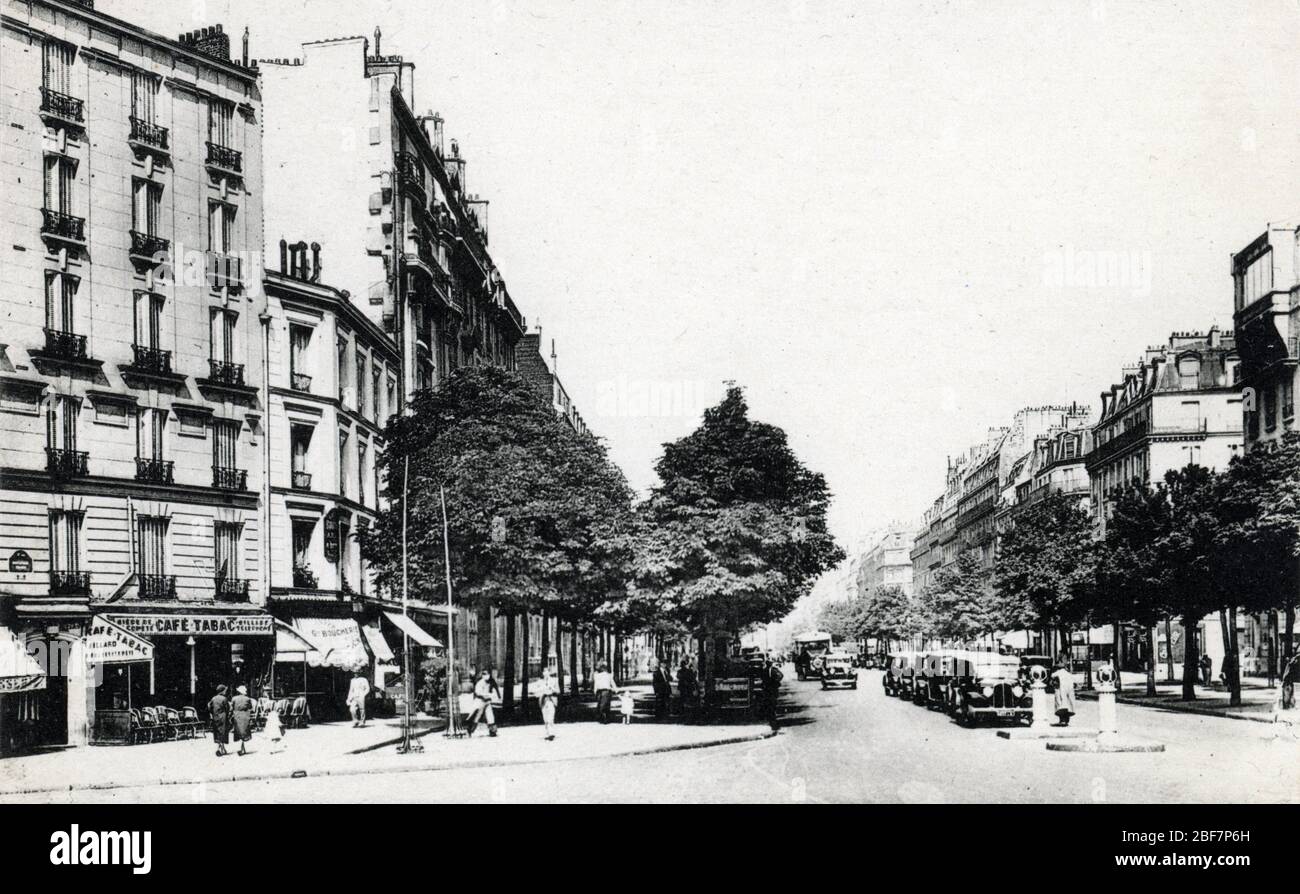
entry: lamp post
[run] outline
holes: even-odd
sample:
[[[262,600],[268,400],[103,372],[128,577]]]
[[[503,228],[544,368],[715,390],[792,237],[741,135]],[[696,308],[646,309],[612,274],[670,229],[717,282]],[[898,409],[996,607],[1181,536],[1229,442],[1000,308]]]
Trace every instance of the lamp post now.
[[[196,642],[193,636],[188,636],[186,642],[186,644],[189,649],[190,665],[190,683],[191,703],[195,702],[197,680],[196,673]]]
[[[456,735],[458,731],[459,718],[453,681],[454,659],[454,630],[449,548],[449,528],[445,500],[445,488],[440,484],[440,503],[443,527],[445,584],[446,585],[448,630],[447,645],[447,673],[448,715],[447,735]]]
[[[423,751],[423,746],[411,737],[411,703],[413,696],[412,686],[409,635],[403,625],[403,645],[404,713],[402,745],[398,749],[398,753],[409,753],[413,751]],[[409,455],[404,458],[403,475],[402,514],[402,609],[404,618],[409,620],[408,589],[407,537],[408,519],[408,501]]]

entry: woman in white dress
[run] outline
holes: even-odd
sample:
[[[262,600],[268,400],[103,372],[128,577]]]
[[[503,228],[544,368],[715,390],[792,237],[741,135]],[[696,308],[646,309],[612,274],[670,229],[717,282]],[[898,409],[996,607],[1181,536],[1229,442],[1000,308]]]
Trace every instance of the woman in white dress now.
[[[545,740],[550,741],[555,739],[554,726],[559,692],[559,688],[552,669],[548,666],[543,668],[541,681],[539,685],[538,698],[540,708],[546,731]]]

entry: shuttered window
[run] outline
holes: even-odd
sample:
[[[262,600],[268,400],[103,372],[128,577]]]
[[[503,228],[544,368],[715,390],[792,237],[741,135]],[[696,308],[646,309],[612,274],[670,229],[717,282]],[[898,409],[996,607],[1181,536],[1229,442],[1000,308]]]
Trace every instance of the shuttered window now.
[[[165,295],[138,290],[135,294],[135,344],[155,350],[160,349],[162,319]]]
[[[143,576],[158,576],[166,574],[166,534],[169,520],[165,517],[142,515],[137,519],[137,529],[138,573]]]
[[[80,572],[80,545],[82,524],[84,515],[80,512],[56,511],[50,513],[49,522],[50,567],[53,572]]]
[[[208,109],[208,140],[214,144],[224,147],[234,148],[233,124],[234,112],[234,105],[224,101],[214,99],[209,102]]]
[[[63,156],[50,154],[45,156],[44,165],[44,208],[64,214],[72,214],[74,206],[73,195],[76,165],[73,159]]]
[[[162,184],[137,178],[133,182],[133,230],[152,236],[160,235],[162,196]]]
[[[221,469],[237,469],[236,454],[238,436],[241,424],[237,421],[227,420],[214,420],[213,427],[214,434],[213,457],[213,466]]]
[[[144,408],[137,412],[137,458],[159,461],[164,459],[165,434],[168,410]]]
[[[141,72],[137,72],[132,75],[132,116],[146,123],[152,124],[156,123],[156,119],[158,88],[158,79],[151,75]]]
[[[46,327],[52,330],[67,332],[75,332],[75,297],[79,281],[77,277],[55,271],[46,271]]]
[[[64,395],[60,395],[53,400],[47,415],[47,443],[50,448],[73,451],[77,450],[77,434],[80,402],[78,398]]]
[[[239,523],[223,522],[215,522],[214,527],[214,556],[216,575],[218,579],[234,579],[239,577],[238,551],[240,531]]]
[[[210,359],[230,363],[234,362],[238,314],[233,311],[214,308],[211,313],[210,326]]]
[[[42,85],[45,89],[71,96],[71,73],[75,52],[74,47],[51,41],[44,44],[43,55]]]

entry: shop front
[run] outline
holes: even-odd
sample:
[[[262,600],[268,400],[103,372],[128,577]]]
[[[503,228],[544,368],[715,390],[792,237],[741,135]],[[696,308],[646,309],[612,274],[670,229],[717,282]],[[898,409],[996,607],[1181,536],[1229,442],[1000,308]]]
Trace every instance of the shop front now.
[[[346,698],[351,678],[356,671],[368,675],[372,663],[358,623],[350,618],[322,617],[291,617],[277,634],[272,683],[275,698],[295,698],[305,695],[312,718],[319,721],[337,720],[347,716]]]
[[[0,757],[26,749],[34,737],[33,723],[39,718],[39,707],[47,687],[47,679],[44,669],[27,650],[25,642],[5,627],[0,627]]]

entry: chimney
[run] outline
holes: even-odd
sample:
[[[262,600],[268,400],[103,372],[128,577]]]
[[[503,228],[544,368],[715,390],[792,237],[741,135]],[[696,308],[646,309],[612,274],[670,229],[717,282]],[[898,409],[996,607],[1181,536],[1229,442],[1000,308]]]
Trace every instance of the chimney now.
[[[320,243],[314,242],[311,244],[312,258],[312,265],[311,282],[320,282],[321,268],[320,254],[321,248]]]
[[[1220,346],[1220,331],[1217,324],[1211,327],[1208,334],[1208,345],[1212,348],[1216,348]]]
[[[282,274],[286,274],[289,272],[288,267],[288,260],[287,241],[282,238],[279,243],[280,251],[280,270]]]
[[[377,25],[374,32],[374,56],[378,58],[382,55],[381,48],[381,30]]]
[[[249,41],[250,37],[249,28],[246,26],[243,33],[242,42],[242,65],[247,68],[249,64]]]
[[[181,34],[178,41],[195,52],[226,63],[230,62],[230,45],[229,36],[223,32],[223,25],[212,26]]]

